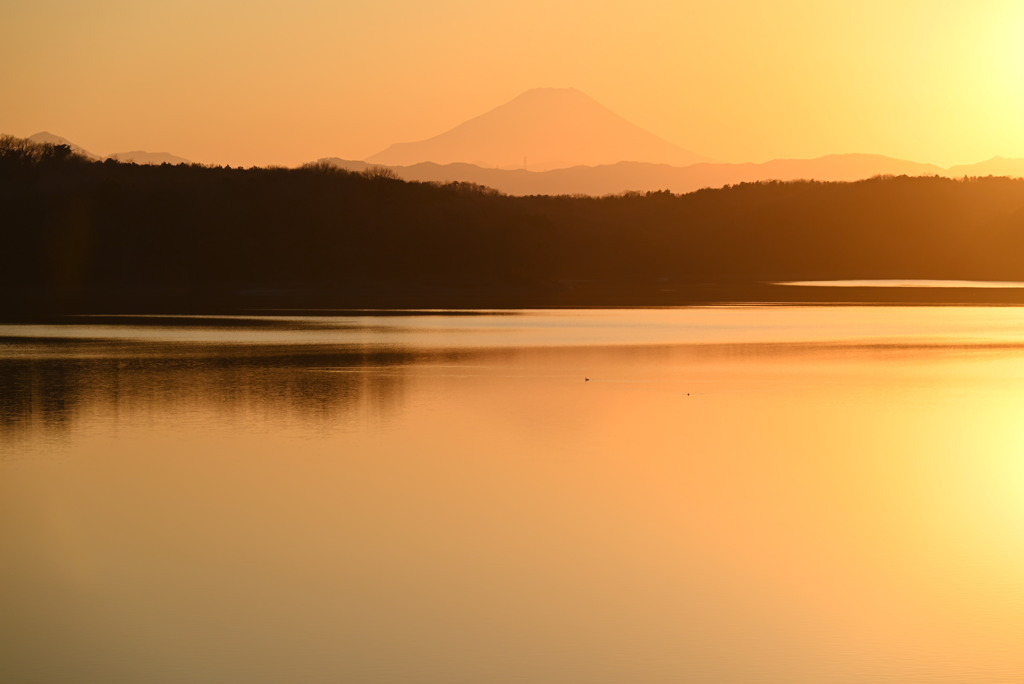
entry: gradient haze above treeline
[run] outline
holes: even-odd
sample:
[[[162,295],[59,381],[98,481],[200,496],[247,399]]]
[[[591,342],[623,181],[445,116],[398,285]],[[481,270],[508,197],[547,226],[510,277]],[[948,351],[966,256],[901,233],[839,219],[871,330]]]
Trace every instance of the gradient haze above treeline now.
[[[40,145],[9,137],[0,140],[0,202],[4,215],[0,236],[0,301],[5,311],[40,309],[92,310],[227,309],[248,306],[515,306],[657,304],[776,299],[801,288],[766,288],[765,283],[796,280],[890,278],[1024,280],[1024,180],[1000,178],[880,177],[852,183],[796,182],[751,183],[675,196],[668,192],[630,193],[602,198],[561,196],[510,197],[473,184],[405,183],[386,170],[353,173],[321,165],[295,169],[141,165],[84,160],[65,147]]]
[[[582,194],[600,196],[627,191],[653,191],[668,190],[675,193],[686,193],[705,188],[773,180],[856,181],[880,175],[939,176],[954,178],[990,176],[1024,177],[1024,159],[993,158],[986,161],[946,168],[871,154],[839,154],[810,159],[780,159],[757,163],[700,163],[684,166],[627,161],[593,166],[578,166],[540,171],[517,169],[488,168],[466,163],[439,164],[431,162],[389,167],[397,176],[405,180],[442,183],[458,181],[484,185],[512,195],[557,194]],[[351,171],[361,171],[374,165],[330,156],[317,161]]]

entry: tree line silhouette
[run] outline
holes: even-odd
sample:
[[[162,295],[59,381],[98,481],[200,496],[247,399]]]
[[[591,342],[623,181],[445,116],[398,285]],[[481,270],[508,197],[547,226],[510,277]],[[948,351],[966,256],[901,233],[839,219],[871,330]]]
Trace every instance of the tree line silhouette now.
[[[672,304],[819,296],[765,284],[793,280],[894,278],[1024,280],[1024,180],[1001,178],[881,177],[850,183],[804,181],[747,183],[677,195],[668,192],[626,193],[608,197],[562,196],[510,197],[471,183],[405,183],[383,168],[354,173],[319,164],[295,169],[211,167],[194,164],[149,166],[83,159],[64,146],[42,145],[7,136],[0,139],[0,255],[0,312],[222,310],[252,307],[562,306]]]

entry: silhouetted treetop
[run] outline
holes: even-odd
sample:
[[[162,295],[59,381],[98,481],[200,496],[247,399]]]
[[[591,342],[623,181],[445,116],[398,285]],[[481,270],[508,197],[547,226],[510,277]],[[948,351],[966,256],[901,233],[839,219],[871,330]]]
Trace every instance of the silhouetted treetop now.
[[[7,308],[31,305],[143,308],[158,301],[181,307],[264,305],[275,302],[308,305],[502,305],[682,303],[719,297],[765,299],[761,283],[791,280],[881,278],[1024,280],[1024,181],[1002,178],[878,177],[854,183],[792,182],[748,183],[678,195],[665,191],[623,194],[601,198],[561,196],[510,197],[471,183],[410,183],[378,171],[354,173],[326,165],[242,169],[180,164],[154,166],[88,161],[69,151],[5,136],[0,139],[0,249],[6,267],[0,271],[0,304]]]

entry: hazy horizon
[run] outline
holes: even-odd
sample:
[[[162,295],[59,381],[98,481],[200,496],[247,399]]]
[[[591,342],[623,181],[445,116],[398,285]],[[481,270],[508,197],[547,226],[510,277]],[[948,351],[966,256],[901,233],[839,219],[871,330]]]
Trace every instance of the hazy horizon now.
[[[949,7],[915,0],[895,6],[880,1],[824,3],[795,0],[767,5],[748,0],[701,5],[647,1],[620,8],[579,2],[519,2],[514,10],[459,1],[357,5],[309,0],[285,8],[267,2],[248,3],[243,11],[224,2],[183,2],[165,6],[105,0],[85,6],[65,0],[18,4],[5,13],[10,37],[0,49],[7,103],[0,113],[0,131],[22,137],[47,130],[101,154],[127,150],[165,151],[201,163],[292,166],[325,156],[363,160],[395,144],[429,139],[537,87],[571,87],[582,91],[628,121],[670,143],[723,162],[756,162],[847,153],[872,153],[947,167],[995,157],[1024,157],[1024,137],[1017,131],[1024,105],[1019,86],[1024,69],[1018,37],[1024,21],[1024,7],[1004,0]]]

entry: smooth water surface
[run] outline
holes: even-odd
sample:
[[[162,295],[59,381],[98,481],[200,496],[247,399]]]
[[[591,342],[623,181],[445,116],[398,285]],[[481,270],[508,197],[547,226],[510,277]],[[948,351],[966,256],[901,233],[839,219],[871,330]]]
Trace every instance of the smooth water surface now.
[[[1017,281],[942,280],[925,279],[869,279],[865,280],[833,280],[780,282],[779,285],[820,287],[863,288],[915,288],[946,289],[950,288],[963,289],[1017,289],[1024,288],[1024,283]]]
[[[919,682],[980,683],[1021,681],[1024,665],[1024,308],[767,307],[316,317],[74,319],[62,325],[0,327],[0,681],[14,683],[533,683]]]

